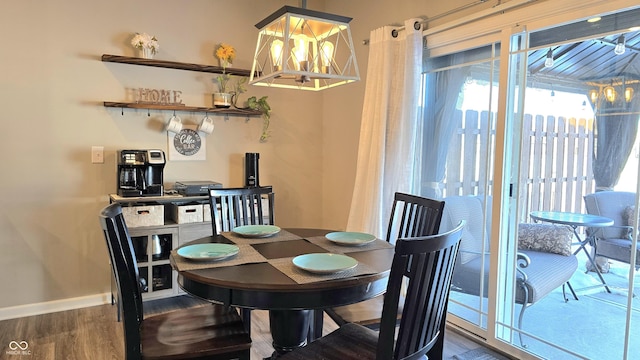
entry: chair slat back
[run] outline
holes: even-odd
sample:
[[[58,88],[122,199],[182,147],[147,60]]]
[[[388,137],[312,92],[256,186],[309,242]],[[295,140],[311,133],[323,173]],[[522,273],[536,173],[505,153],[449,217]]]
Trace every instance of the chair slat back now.
[[[270,185],[265,187],[214,189],[210,189],[209,194],[213,234],[218,234],[224,231],[231,231],[235,226],[265,224],[274,225],[274,194]],[[263,203],[268,210],[268,214],[264,214]]]
[[[141,358],[141,341],[139,329],[143,319],[142,295],[140,287],[138,269],[130,236],[119,204],[112,204],[101,210],[100,220],[109,252],[118,290],[119,299],[123,315],[122,319],[125,342],[125,353],[128,360]]]
[[[588,235],[594,234],[600,238],[611,239],[626,239],[629,233],[623,226],[629,225],[624,214],[626,208],[635,204],[636,194],[632,192],[614,191],[601,191],[589,194],[584,196],[585,208],[588,214],[603,216],[611,219],[615,222],[613,227],[597,228],[587,228]]]
[[[433,235],[438,233],[443,212],[445,202],[409,194],[395,192],[394,199],[389,224],[387,232],[386,241],[392,243],[398,238],[403,238]]]
[[[461,240],[464,222],[461,222],[457,227],[446,233],[429,236],[397,239],[396,247],[383,307],[377,351],[377,359],[415,359],[425,354],[433,347],[441,333],[446,315],[452,275]],[[407,279],[407,287],[402,316],[395,341],[397,315],[402,283]]]

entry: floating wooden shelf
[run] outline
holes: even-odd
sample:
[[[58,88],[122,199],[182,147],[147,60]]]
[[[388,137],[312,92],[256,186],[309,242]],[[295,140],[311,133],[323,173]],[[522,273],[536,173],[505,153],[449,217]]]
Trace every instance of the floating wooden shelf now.
[[[247,109],[227,108],[217,108],[199,107],[189,106],[171,105],[149,104],[118,102],[106,102],[105,100],[104,105],[105,107],[138,109],[157,110],[163,110],[187,112],[193,112],[219,114],[241,116],[261,116],[262,112],[260,111]]]
[[[170,61],[132,57],[114,55],[102,54],[102,62],[109,62],[148,66],[155,67],[175,69],[202,72],[222,74],[224,70],[227,74],[241,76],[249,77],[252,71],[243,69],[229,68],[224,69],[219,66],[205,65]]]

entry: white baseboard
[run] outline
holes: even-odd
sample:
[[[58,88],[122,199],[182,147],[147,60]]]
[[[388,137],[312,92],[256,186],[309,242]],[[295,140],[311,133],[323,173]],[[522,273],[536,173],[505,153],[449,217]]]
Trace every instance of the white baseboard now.
[[[58,300],[48,302],[31,304],[2,308],[0,308],[0,320],[4,320],[44,314],[81,308],[102,305],[111,303],[111,293],[104,293],[102,294],[98,294],[80,297]]]

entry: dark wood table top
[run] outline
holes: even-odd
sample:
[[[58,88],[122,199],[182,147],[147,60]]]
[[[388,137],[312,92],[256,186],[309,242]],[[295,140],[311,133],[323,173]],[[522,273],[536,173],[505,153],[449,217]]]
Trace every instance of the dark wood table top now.
[[[393,258],[393,248],[350,252],[346,254],[373,269],[376,273],[339,279],[335,279],[301,284],[296,282],[267,262],[246,264],[195,270],[179,271],[178,276],[178,283],[187,292],[203,298],[235,306],[265,309],[317,309],[348,304],[365,300],[383,293],[386,289],[386,282]],[[324,235],[331,231],[318,229],[284,229],[303,239],[250,245],[267,259],[285,258],[310,253],[325,253],[329,251],[304,239]],[[219,235],[194,241],[187,244],[210,242],[230,242],[224,237]]]

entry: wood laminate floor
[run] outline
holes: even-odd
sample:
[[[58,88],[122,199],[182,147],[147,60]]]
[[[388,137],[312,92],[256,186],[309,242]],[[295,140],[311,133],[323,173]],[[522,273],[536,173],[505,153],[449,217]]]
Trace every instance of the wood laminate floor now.
[[[116,320],[116,307],[111,304],[21,318],[0,321],[0,359],[17,360],[124,360],[122,324]],[[257,360],[270,355],[273,351],[269,331],[268,312],[255,310],[252,313],[252,358]],[[482,346],[453,331],[447,331],[445,338],[445,352],[444,359],[449,359],[453,356]],[[177,307],[193,306],[198,302],[185,296],[159,301],[145,302],[145,313],[150,315],[170,310]],[[324,329],[325,334],[337,328],[332,320],[325,316]],[[15,342],[12,347],[17,349],[11,350],[8,345]],[[19,348],[14,344],[20,344]]]

